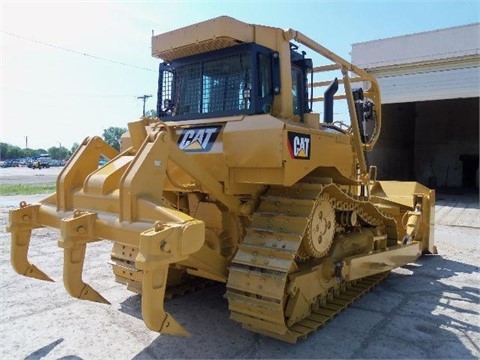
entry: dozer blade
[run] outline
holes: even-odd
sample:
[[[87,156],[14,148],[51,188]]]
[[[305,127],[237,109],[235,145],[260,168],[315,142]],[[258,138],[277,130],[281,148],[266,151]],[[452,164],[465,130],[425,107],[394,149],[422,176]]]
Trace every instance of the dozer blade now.
[[[55,281],[33,264],[28,261],[28,253],[32,229],[42,227],[36,221],[40,205],[28,205],[24,202],[21,202],[19,208],[9,212],[9,226],[7,226],[7,231],[11,233],[11,263],[13,268],[18,274],[46,281]]]
[[[59,247],[64,248],[64,264],[63,279],[65,288],[70,295],[76,298],[102,303],[111,304],[107,300],[89,285],[85,283],[82,278],[82,274],[85,257],[87,243],[100,240],[95,237],[94,227],[97,215],[93,213],[74,211],[72,216],[61,220],[60,231],[61,229],[61,238],[58,243]]]

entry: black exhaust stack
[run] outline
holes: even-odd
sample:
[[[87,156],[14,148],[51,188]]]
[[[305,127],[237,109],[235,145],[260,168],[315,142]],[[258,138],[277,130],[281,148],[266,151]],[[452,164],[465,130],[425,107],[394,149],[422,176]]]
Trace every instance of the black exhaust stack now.
[[[333,123],[333,112],[334,96],[338,89],[338,80],[336,77],[330,84],[324,93],[324,123]]]

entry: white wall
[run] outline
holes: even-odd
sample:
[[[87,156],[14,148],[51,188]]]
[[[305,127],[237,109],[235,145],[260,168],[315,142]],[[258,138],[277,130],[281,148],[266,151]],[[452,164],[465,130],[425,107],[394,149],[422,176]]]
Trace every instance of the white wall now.
[[[352,62],[362,68],[373,69],[396,65],[435,61],[447,59],[480,55],[480,23],[473,24],[408,35],[353,44],[352,47]]]
[[[384,104],[399,103],[448,99],[480,97],[480,67],[469,67],[464,68],[437,70],[419,73],[415,73],[385,76],[377,76],[378,81],[381,89],[382,103]]]
[[[448,99],[480,97],[480,23],[469,25],[366,42],[352,45],[352,63],[366,69],[376,77],[380,85],[382,96],[382,103],[386,104]]]

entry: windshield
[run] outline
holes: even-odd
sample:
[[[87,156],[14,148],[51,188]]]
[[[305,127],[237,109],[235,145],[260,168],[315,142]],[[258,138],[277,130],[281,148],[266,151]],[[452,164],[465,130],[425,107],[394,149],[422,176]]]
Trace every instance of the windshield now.
[[[240,113],[244,110],[249,110],[251,103],[251,67],[250,54],[238,54],[208,61],[203,61],[183,66],[164,72],[162,91],[163,104],[161,109],[165,116],[186,115],[193,115],[226,112]]]

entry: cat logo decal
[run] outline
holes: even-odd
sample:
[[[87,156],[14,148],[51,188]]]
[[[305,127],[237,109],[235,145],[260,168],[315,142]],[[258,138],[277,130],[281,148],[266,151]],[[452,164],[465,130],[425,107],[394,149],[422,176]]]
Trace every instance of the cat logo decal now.
[[[310,159],[310,153],[311,139],[309,134],[305,134],[293,132],[288,132],[288,146],[291,157],[295,159],[303,159],[307,160]]]
[[[177,143],[180,149],[186,152],[206,152],[210,151],[220,132],[222,126],[205,126],[203,127],[199,127],[184,129],[181,134]]]

